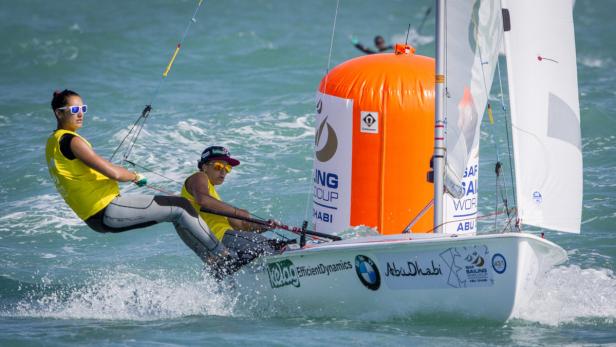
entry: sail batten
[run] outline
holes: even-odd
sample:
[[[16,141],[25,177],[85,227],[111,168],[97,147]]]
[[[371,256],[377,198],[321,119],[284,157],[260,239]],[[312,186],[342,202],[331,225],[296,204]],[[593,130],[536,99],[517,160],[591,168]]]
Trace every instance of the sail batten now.
[[[503,7],[509,15],[510,30],[504,32],[508,77],[516,184],[516,196],[518,204],[518,215],[522,224],[530,225],[559,231],[579,233],[581,221],[582,199],[582,161],[579,105],[575,43],[572,12],[573,4],[572,0],[546,0],[539,2],[528,0],[503,1]]]

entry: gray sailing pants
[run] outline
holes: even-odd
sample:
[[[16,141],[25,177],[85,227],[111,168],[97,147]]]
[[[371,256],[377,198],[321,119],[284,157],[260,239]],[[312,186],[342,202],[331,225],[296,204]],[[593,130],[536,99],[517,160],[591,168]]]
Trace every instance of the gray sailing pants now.
[[[222,242],[227,248],[236,252],[239,260],[244,263],[247,263],[251,261],[255,258],[263,254],[268,255],[274,254],[275,250],[270,244],[267,238],[258,233],[252,232],[231,230],[227,230],[223,237]]]
[[[225,248],[212,233],[207,225],[198,215],[187,199],[181,197],[171,196],[155,196],[135,194],[128,194],[117,197],[100,212],[85,221],[93,229],[99,232],[120,232],[150,226],[162,222],[171,222],[182,240],[189,247],[206,263],[210,255],[219,255]]]

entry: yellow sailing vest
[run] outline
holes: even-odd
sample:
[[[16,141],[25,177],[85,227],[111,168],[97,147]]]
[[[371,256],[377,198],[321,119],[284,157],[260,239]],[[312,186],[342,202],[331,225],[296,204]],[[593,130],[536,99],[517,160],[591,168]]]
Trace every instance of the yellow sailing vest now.
[[[192,205],[206,223],[210,229],[219,240],[223,240],[222,239],[224,235],[227,230],[232,230],[232,228],[228,221],[227,217],[217,215],[209,213],[201,212],[200,209],[201,207],[196,203],[196,199],[187,191],[186,187],[186,183],[185,181],[180,195],[189,200]],[[208,177],[208,187],[209,195],[217,200],[221,201],[220,197],[215,189],[214,185],[210,181]]]
[[[76,158],[71,161],[61,153],[59,141],[64,134],[71,134],[82,139],[91,147],[90,143],[82,137],[76,133],[68,130],[61,129],[56,131],[48,138],[46,146],[46,159],[49,171],[57,189],[66,202],[82,220],[85,220],[98,212],[108,205],[119,193],[118,183],[86,165],[82,161]]]

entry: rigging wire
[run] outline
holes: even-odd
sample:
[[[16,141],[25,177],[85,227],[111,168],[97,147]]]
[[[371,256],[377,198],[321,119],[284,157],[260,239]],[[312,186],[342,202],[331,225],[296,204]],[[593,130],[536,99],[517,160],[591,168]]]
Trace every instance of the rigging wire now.
[[[335,35],[335,31],[337,19],[338,12],[339,8],[340,0],[337,0],[336,8],[335,13],[332,29],[332,32],[330,42],[330,47],[329,51],[327,67],[326,73],[326,77],[325,86],[327,83],[327,75],[329,72],[331,62],[331,58],[333,49],[333,44]]]
[[[176,184],[183,185],[183,183],[174,179],[170,178],[159,173],[147,167],[137,164],[132,161],[126,159],[123,161],[135,167],[137,167],[146,171],[154,174],[171,182],[178,183]]]
[[[408,26],[405,42],[405,46],[406,45],[408,44],[408,40],[410,32],[411,27],[411,23],[409,23]]]
[[[327,88],[327,83],[329,71],[331,64],[331,58],[333,50],[333,46],[337,19],[340,1],[341,0],[337,0],[334,18],[333,21],[328,58],[324,83],[323,92],[326,92]],[[313,194],[313,189],[315,188],[311,185],[310,193],[308,195],[305,206],[305,213],[304,220],[308,220],[309,211],[310,205],[310,201]],[[313,150],[313,162],[315,159],[315,155]],[[312,171],[310,176],[311,178],[314,174]]]
[[[510,115],[509,110],[506,106],[504,98],[504,94],[503,89],[501,71],[500,66],[500,62],[497,62],[497,67],[499,83],[500,87],[501,105],[503,111],[505,116],[505,130],[508,149],[509,164],[511,183],[512,188],[513,192],[513,197],[514,205],[517,205],[516,196],[516,188],[514,182],[514,174],[513,167],[514,169],[512,158],[513,156],[511,148],[511,141],[509,135],[510,127],[509,129]]]
[[[301,231],[296,227],[291,227],[287,225],[283,224],[278,221],[273,221],[271,222],[263,218],[251,213],[251,216],[256,218],[253,218],[252,222],[267,224],[273,227],[288,231],[297,234]],[[166,195],[173,196],[177,196],[177,195],[165,189],[155,185],[147,184],[144,187],[160,192]],[[274,229],[270,229],[269,231],[286,240],[291,240],[291,238],[280,233]],[[314,241],[322,241],[323,236],[317,235],[306,235]],[[227,216],[220,212],[207,212],[224,216],[228,218],[236,218],[243,219],[239,216],[233,217]],[[196,203],[196,200],[186,197],[184,197],[192,203]],[[231,206],[237,209],[237,207],[229,204]]]
[[[510,214],[510,210],[508,206],[508,194],[506,186],[501,176],[502,170],[502,165],[500,159],[501,155],[499,149],[498,144],[495,140],[495,131],[493,127],[490,127],[490,136],[494,144],[496,157],[495,172],[496,177],[495,184],[495,211],[498,211],[499,201],[499,192],[506,212],[509,219],[511,218]],[[486,98],[488,98],[489,98],[489,92],[486,80],[486,73],[484,67],[485,64],[483,60],[482,47],[478,43],[477,45],[479,49],[478,51],[481,64],[481,68]],[[502,83],[499,60],[498,55],[496,58],[496,68],[498,72],[499,83],[500,89],[501,106],[505,114],[507,124],[507,111],[504,102]],[[494,123],[492,108],[489,99],[487,101],[487,111],[490,123],[492,126]],[[494,225],[494,229],[497,229],[498,214],[495,214]],[[475,28],[479,28],[479,23],[475,22],[477,18],[473,17],[473,23],[475,24]],[[507,137],[507,142],[509,146],[509,138],[508,131],[506,131]],[[511,152],[511,148],[509,147],[509,154]],[[513,177],[513,172],[511,172],[511,176]],[[511,220],[506,224],[509,225]],[[501,35],[501,41],[503,38]]]
[[[484,62],[482,51],[482,46],[479,42],[478,35],[479,37],[479,24],[476,17],[472,15],[472,21],[474,25],[478,50],[484,90],[486,98],[487,108],[487,112],[489,119],[490,125],[494,124],[494,122],[491,105],[489,99],[490,92],[488,88],[486,77],[486,72],[484,66],[490,62]],[[492,126],[490,128],[490,137],[494,145],[496,158],[496,162],[495,175],[496,173],[495,211],[498,211],[499,200],[498,197],[498,186],[499,176],[500,155],[498,146],[495,140],[494,129]],[[497,215],[495,215],[494,223],[494,227],[496,230],[497,219]],[[498,55],[496,59],[498,62]]]
[[[437,226],[435,226],[425,231],[418,232],[421,233],[432,233],[439,228],[441,228],[446,225],[452,223],[456,223],[461,221],[470,220],[474,220],[474,219],[478,220],[485,219],[489,218],[493,216],[497,216],[505,213],[507,212],[500,211],[497,211],[483,215],[472,216],[467,218],[460,219],[448,221],[444,221],[444,222]],[[506,226],[509,226],[513,220],[514,216],[510,216],[509,218],[508,216],[508,221]],[[516,208],[512,208],[513,211]],[[498,229],[493,229],[496,230]]]
[[[130,138],[128,142],[128,147],[123,154],[123,161],[127,160],[137,140],[152,109],[152,106],[155,100],[158,95],[162,85],[179,53],[182,45],[193,23],[196,23],[196,17],[204,0],[199,0],[191,18],[188,23],[166,67],[149,103],[144,108],[141,114],[130,129],[126,136],[122,140],[109,159],[112,163],[114,157],[126,140]]]

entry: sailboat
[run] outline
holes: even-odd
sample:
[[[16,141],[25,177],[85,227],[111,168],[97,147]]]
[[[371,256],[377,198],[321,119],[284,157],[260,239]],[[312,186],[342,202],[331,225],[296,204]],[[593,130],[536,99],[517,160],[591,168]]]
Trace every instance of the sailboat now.
[[[430,58],[417,56],[409,45],[397,45],[395,52],[357,58],[339,65],[323,78],[317,94],[317,125],[314,168],[315,184],[313,215],[316,231],[335,234],[355,224],[376,227],[381,235],[305,244],[275,255],[262,257],[237,273],[232,280],[244,294],[278,309],[312,315],[339,316],[402,315],[422,313],[441,313],[506,321],[532,297],[537,278],[568,258],[564,249],[540,236],[518,230],[526,225],[558,231],[580,233],[582,194],[582,166],[576,62],[571,0],[551,0],[538,3],[529,0],[501,1],[484,0],[447,2],[436,0],[436,63]],[[460,201],[477,196],[469,187],[476,179],[480,129],[503,38],[507,61],[517,208],[509,218],[513,223],[503,230],[478,233],[476,204],[460,212]],[[374,76],[392,75],[373,92],[364,89],[374,69]],[[407,121],[425,133],[397,135],[397,127],[405,127]],[[344,85],[359,86],[359,97],[342,97]],[[415,92],[417,109],[407,111],[408,97]],[[401,123],[394,121],[391,108],[399,107]],[[401,97],[392,107],[382,98]],[[396,72],[410,66],[413,76]],[[431,183],[424,179],[432,161]],[[407,91],[399,92],[396,85],[412,85]],[[428,109],[432,119],[416,116]],[[425,224],[432,225],[428,232],[418,233]],[[427,156],[422,152],[427,145],[433,152]],[[370,202],[376,198],[376,209],[370,210]],[[427,66],[427,75],[415,69]],[[370,188],[371,181],[378,181],[378,188]],[[382,64],[369,71],[372,62]],[[387,185],[393,179],[399,186]]]

